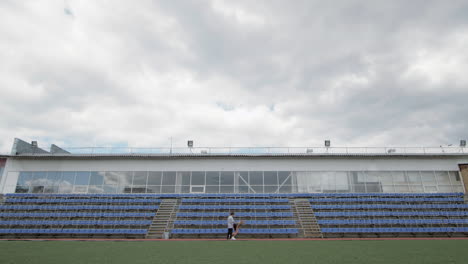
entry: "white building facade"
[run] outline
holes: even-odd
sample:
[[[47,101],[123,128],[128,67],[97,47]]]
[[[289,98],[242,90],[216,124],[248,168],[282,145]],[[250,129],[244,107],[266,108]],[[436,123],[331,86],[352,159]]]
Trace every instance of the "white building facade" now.
[[[238,151],[227,153],[213,153],[206,151],[186,153],[177,153],[172,150],[168,153],[73,154],[64,150],[47,152],[26,150],[21,152],[16,150],[14,145],[11,155],[5,155],[0,182],[0,193],[236,193],[330,193],[337,192],[360,193],[380,193],[465,192],[464,182],[459,165],[468,164],[468,155],[462,152],[420,153],[398,153],[394,152],[374,153],[326,153],[309,152],[310,147],[303,153],[242,153]]]

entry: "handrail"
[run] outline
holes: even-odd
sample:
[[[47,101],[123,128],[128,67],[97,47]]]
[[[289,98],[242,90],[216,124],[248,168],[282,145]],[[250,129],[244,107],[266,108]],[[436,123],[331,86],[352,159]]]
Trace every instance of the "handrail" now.
[[[437,147],[196,147],[192,148],[182,147],[176,147],[172,148],[166,147],[149,148],[131,147],[70,147],[65,149],[72,155],[75,154],[87,155],[86,154],[94,155],[105,154],[149,154],[172,155],[189,154],[201,155],[205,154],[210,155],[240,155],[244,154],[261,155],[261,154],[278,155],[282,154],[289,155],[299,154],[308,155],[351,155],[355,154],[370,155],[423,155],[468,154],[468,149],[464,147],[442,146]],[[67,154],[59,153],[55,155],[65,155]]]

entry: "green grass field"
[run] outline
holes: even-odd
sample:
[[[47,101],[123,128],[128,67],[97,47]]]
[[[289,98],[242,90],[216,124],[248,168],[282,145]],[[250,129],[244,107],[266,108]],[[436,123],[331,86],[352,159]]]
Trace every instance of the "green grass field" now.
[[[298,263],[370,263],[374,264],[381,263],[401,264],[406,263],[468,263],[468,240],[396,240],[364,241],[241,241],[166,241],[130,242],[126,241],[116,242],[54,241],[0,241],[0,263],[4,264],[11,263],[60,263],[64,264],[87,263],[131,264],[146,263],[217,263],[247,263],[264,264],[285,263],[289,264]]]

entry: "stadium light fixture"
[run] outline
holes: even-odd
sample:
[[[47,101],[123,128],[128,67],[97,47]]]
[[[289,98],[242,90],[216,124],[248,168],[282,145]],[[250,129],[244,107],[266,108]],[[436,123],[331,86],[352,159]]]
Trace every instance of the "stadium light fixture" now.
[[[187,145],[189,148],[193,148],[194,144],[193,140],[189,140],[187,141]]]
[[[325,147],[330,147],[331,145],[331,144],[330,140],[325,140],[324,145],[325,143]]]
[[[460,147],[466,147],[466,140],[460,140]]]

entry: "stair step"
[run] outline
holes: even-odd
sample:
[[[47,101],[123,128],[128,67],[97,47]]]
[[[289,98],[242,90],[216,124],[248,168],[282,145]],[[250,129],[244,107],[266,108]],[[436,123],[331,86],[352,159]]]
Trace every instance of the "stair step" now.
[[[159,239],[163,238],[164,232],[171,229],[173,225],[175,216],[178,209],[177,204],[178,206],[178,200],[174,199],[166,199],[161,202],[156,214],[153,218],[153,220],[148,230],[148,235],[147,233],[146,238],[155,238]]]
[[[322,238],[323,236],[321,232],[312,207],[309,201],[305,199],[297,199],[293,201],[292,206],[294,211],[294,215],[298,221],[298,225],[300,232],[304,238]]]

